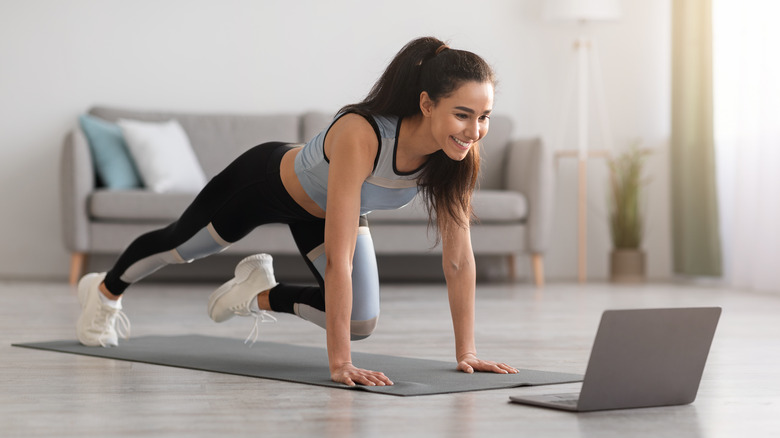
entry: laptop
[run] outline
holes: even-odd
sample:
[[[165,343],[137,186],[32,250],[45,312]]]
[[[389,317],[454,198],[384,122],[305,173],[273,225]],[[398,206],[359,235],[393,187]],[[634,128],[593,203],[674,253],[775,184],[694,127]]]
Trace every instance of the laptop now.
[[[510,402],[580,412],[689,404],[695,399],[711,344],[721,312],[721,307],[687,308],[608,310],[604,312],[598,329],[581,389],[579,393],[514,396],[510,397]]]

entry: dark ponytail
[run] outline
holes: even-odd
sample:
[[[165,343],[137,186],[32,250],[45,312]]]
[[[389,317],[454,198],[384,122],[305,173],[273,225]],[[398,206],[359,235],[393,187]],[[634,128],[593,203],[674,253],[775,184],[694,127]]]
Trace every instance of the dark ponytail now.
[[[432,37],[426,37],[412,40],[398,52],[362,102],[346,106],[339,112],[355,112],[379,115],[394,115],[400,117],[406,117],[414,115],[420,112],[419,103],[419,97],[422,90],[419,81],[422,64],[434,55],[438,47],[446,44],[442,41]]]
[[[399,51],[363,101],[343,107],[340,112],[354,112],[365,115],[376,115],[408,117],[420,114],[420,95],[424,90],[434,102],[447,97],[463,84],[470,81],[495,84],[493,69],[479,56],[471,52],[449,48],[443,41],[433,37],[423,37],[411,41]],[[449,223],[445,218],[449,218],[458,226],[467,226],[472,217],[471,196],[476,185],[479,171],[479,146],[475,143],[463,161],[452,160],[441,150],[429,156],[418,182],[427,206],[430,224],[438,226],[440,230]]]

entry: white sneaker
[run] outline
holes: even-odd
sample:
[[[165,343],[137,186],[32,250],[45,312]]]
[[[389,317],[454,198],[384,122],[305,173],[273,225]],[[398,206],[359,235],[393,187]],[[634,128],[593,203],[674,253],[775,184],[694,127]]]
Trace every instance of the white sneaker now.
[[[208,311],[210,318],[216,322],[223,322],[235,316],[262,316],[264,321],[266,316],[275,319],[264,311],[253,311],[250,306],[259,293],[272,288],[278,284],[275,280],[272,263],[272,257],[267,254],[257,254],[245,258],[239,262],[235,270],[235,277],[224,284],[209,296]]]
[[[77,322],[77,338],[83,345],[108,347],[118,345],[118,337],[125,339],[129,338],[130,324],[128,318],[122,311],[121,301],[117,301],[115,307],[103,302],[99,288],[105,277],[105,273],[92,273],[84,276],[78,283],[78,297],[82,308],[82,312]],[[120,325],[118,332],[117,327],[118,321]]]

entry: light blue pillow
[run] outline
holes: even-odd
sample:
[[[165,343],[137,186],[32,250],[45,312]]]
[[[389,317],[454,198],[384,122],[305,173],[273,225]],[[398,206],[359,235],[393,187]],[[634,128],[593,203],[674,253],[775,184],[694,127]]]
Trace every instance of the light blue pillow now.
[[[88,140],[95,165],[96,171],[104,186],[110,189],[128,189],[142,187],[142,181],[125,141],[121,129],[118,125],[93,116],[84,114],[79,117],[80,124]]]

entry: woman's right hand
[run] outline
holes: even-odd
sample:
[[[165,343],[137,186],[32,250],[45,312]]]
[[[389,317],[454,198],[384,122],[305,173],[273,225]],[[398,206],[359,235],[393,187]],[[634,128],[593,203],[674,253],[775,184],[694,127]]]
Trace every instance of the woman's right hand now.
[[[351,386],[358,384],[369,386],[386,386],[393,385],[393,382],[381,372],[374,371],[357,368],[350,361],[331,370],[331,378],[334,382],[341,383]]]

